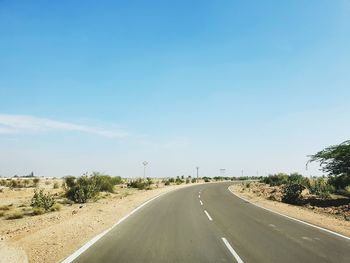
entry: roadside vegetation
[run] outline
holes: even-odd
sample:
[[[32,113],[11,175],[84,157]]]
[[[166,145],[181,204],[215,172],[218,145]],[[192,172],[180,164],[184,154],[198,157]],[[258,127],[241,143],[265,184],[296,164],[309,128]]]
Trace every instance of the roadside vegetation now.
[[[298,173],[288,174],[280,173],[267,176],[263,178],[257,183],[243,183],[241,187],[242,192],[247,191],[263,197],[267,199],[305,207],[321,212],[333,214],[350,222],[350,140],[338,145],[328,147],[321,151],[315,154],[310,156],[310,162],[320,162],[321,170],[327,174],[321,177],[306,177]]]
[[[136,188],[140,190],[150,190],[153,183],[152,179],[151,178],[147,178],[146,180],[139,179],[133,180],[127,183],[127,187],[130,188]]]
[[[95,172],[90,175],[86,174],[82,176],[77,178],[70,176],[65,178],[65,183],[64,187],[66,191],[65,196],[70,200],[77,203],[85,203],[89,200],[94,198],[101,192],[105,192],[114,193],[114,186],[122,183],[122,179],[119,177],[114,177],[107,175],[105,175]]]
[[[115,193],[115,186],[123,183],[122,177],[105,175],[96,172],[89,175],[85,174],[80,177],[69,176],[62,179],[50,178],[42,178],[34,177],[34,175],[21,177],[16,176],[12,178],[0,178],[0,194],[4,193],[8,196],[12,196],[8,201],[19,200],[14,203],[6,204],[6,199],[3,195],[0,207],[0,218],[9,220],[20,219],[20,218],[41,215],[47,213],[61,210],[63,204],[70,206],[75,203],[84,203],[90,201],[95,201],[101,198],[106,198],[108,193]],[[27,196],[32,193],[30,198]],[[24,194],[25,198],[21,198]]]

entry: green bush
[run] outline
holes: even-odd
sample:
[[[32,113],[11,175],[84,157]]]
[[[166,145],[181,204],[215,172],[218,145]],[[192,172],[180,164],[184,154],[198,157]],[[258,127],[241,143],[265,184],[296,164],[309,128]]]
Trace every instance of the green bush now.
[[[90,179],[95,181],[95,183],[98,189],[98,191],[109,192],[113,193],[114,191],[114,185],[112,181],[112,178],[108,176],[102,175],[93,175]]]
[[[58,182],[54,182],[53,187],[53,189],[58,189],[59,187],[59,183]]]
[[[65,186],[69,188],[71,188],[75,186],[75,182],[76,178],[73,176],[68,176],[64,178],[65,182]]]
[[[316,179],[312,179],[309,181],[309,185],[308,188],[311,194],[314,194],[323,199],[326,199],[330,198],[330,193],[334,192],[334,187],[327,182],[324,178],[318,178]]]
[[[180,177],[177,177],[175,181],[176,184],[179,185],[185,182],[183,181],[185,180],[180,179]]]
[[[205,181],[203,182],[210,182],[210,179],[212,178],[206,177],[201,178]]]
[[[196,183],[196,179],[194,178],[192,178],[191,181],[191,183]]]
[[[150,188],[150,186],[152,182],[150,180],[146,180],[138,179],[137,180],[133,180],[128,183],[127,186],[129,188],[136,188],[140,190],[144,190],[143,189],[149,190]]]
[[[288,183],[300,184],[304,186],[304,187],[308,187],[309,185],[309,180],[308,178],[303,176],[300,174],[297,173],[293,173],[288,176]]]
[[[114,193],[114,186],[122,183],[122,180],[120,176],[114,176],[104,175],[97,172],[94,172],[92,175],[92,180],[96,180],[96,183],[99,189],[99,191],[108,192]]]
[[[28,179],[24,179],[23,182],[24,187],[28,187],[30,183],[30,180]]]
[[[288,203],[291,204],[296,204],[300,203],[301,199],[301,193],[305,188],[305,186],[301,184],[297,183],[289,183],[285,185],[284,185],[282,189],[282,202]]]
[[[6,186],[7,185],[7,181],[4,179],[0,179],[0,186]]]
[[[190,183],[190,179],[186,179],[186,184],[189,184]]]
[[[175,179],[174,178],[170,178],[168,181],[171,183],[174,183],[175,181]]]
[[[168,181],[167,179],[164,183],[164,185],[167,185],[165,186],[170,185],[169,179]]]
[[[33,181],[35,187],[39,184],[40,180],[39,178],[34,178]]]
[[[109,192],[114,193],[114,186],[123,182],[120,176],[113,177],[95,172],[90,176],[84,175],[84,176],[77,178],[70,176],[65,178],[66,193],[66,197],[71,200],[78,203],[86,203],[90,199],[95,198],[100,191]]]
[[[288,182],[288,176],[287,174],[279,173],[280,174],[270,175],[267,177],[265,177],[260,181],[271,186],[279,186]]]
[[[333,186],[338,190],[340,189],[344,189],[348,186],[350,186],[350,175],[344,174],[337,176],[329,176],[329,180],[328,183]]]
[[[66,192],[66,197],[71,200],[77,203],[85,203],[90,199],[94,197],[98,194],[99,190],[99,188],[96,181],[91,177],[86,176],[82,176],[82,177],[77,178],[74,182],[67,184],[67,180],[66,183],[68,188]]]
[[[12,189],[13,188],[20,188],[24,186],[22,185],[20,180],[15,179],[11,179],[8,183],[7,181],[7,187],[8,187]]]
[[[49,211],[50,209],[55,203],[54,199],[49,194],[45,194],[43,190],[44,189],[42,189],[38,191],[36,190],[34,191],[34,195],[32,198],[31,202],[31,206],[34,208],[41,208],[45,210],[45,211]]]
[[[150,186],[155,183],[153,181],[151,178],[147,177],[147,182],[149,187]]]

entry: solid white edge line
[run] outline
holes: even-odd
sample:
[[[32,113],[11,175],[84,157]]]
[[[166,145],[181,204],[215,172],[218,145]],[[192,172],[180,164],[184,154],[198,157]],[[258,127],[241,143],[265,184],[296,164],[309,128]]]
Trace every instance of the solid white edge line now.
[[[228,242],[226,238],[222,237],[222,240],[230,252],[234,257],[238,263],[244,263],[243,261],[232,247],[229,242]]]
[[[70,263],[73,261],[84,252],[100,239],[111,230],[122,222],[130,216],[149,203],[161,196],[170,192],[174,190],[179,190],[175,188],[168,192],[165,192],[158,195],[145,202],[117,221],[114,225],[103,232],[99,234],[92,239],[90,240],[72,254],[62,261],[61,263]]]
[[[200,199],[200,204],[203,205],[203,203]]]
[[[338,233],[322,227],[309,223],[304,221],[281,213],[264,207],[257,204],[253,203],[245,198],[239,196],[235,193],[228,187],[228,189],[232,194],[241,199],[257,207],[264,209],[268,211],[279,215],[284,217],[309,226],[316,228],[337,236],[345,239],[350,240],[350,237],[348,237],[344,235]]]
[[[204,211],[210,221],[212,221],[213,220],[209,214],[205,209]]]

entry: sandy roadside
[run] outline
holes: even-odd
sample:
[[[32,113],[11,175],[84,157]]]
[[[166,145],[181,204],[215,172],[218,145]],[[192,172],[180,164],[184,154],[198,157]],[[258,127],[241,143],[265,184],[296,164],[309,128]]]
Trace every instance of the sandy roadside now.
[[[88,241],[98,234],[110,227],[121,218],[146,201],[160,194],[185,187],[191,186],[195,184],[190,184],[186,185],[172,186],[163,187],[151,190],[135,191],[126,196],[111,195],[107,198],[94,202],[81,205],[77,204],[65,208],[58,212],[53,212],[38,216],[8,221],[4,224],[0,226],[0,235],[1,239],[0,244],[0,263],[4,262],[8,263],[15,262],[59,262],[71,254]]]
[[[251,192],[243,191],[240,185],[236,184],[229,187],[229,189],[237,195],[246,199],[253,203],[257,204],[261,206],[283,214],[318,226],[328,229],[346,236],[350,238],[350,222],[343,220],[331,215],[319,213],[307,208],[287,204],[275,201],[268,200],[255,194]]]

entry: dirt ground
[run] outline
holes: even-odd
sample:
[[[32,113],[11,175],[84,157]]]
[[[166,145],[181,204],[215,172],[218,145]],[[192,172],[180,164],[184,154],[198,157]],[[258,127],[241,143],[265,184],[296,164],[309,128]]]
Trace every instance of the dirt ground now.
[[[350,221],[347,221],[342,217],[336,214],[331,213],[327,213],[325,209],[320,210],[308,207],[291,205],[287,204],[277,201],[268,200],[264,194],[261,191],[253,190],[254,187],[250,188],[245,187],[244,184],[236,184],[231,186],[230,185],[230,190],[239,196],[243,197],[251,202],[272,210],[313,224],[333,231],[344,235],[350,237]],[[278,196],[275,198],[278,199]]]
[[[97,201],[84,204],[67,204],[61,205],[61,210],[40,215],[34,216],[28,214],[31,213],[30,202],[34,192],[34,188],[4,189],[0,192],[0,207],[7,207],[4,215],[0,219],[0,263],[4,262],[8,263],[15,262],[59,262],[71,254],[89,240],[106,229],[110,227],[125,215],[144,202],[162,193],[168,192],[174,189],[191,185],[193,184],[175,186],[166,186],[159,184],[157,189],[149,190],[140,190],[117,187],[115,194],[105,194]],[[62,189],[53,189],[53,181],[47,182],[40,182],[40,187],[44,188],[52,194],[58,194]],[[10,220],[6,219],[6,215],[17,211],[24,214],[23,218]],[[62,180],[57,182],[62,185]]]

